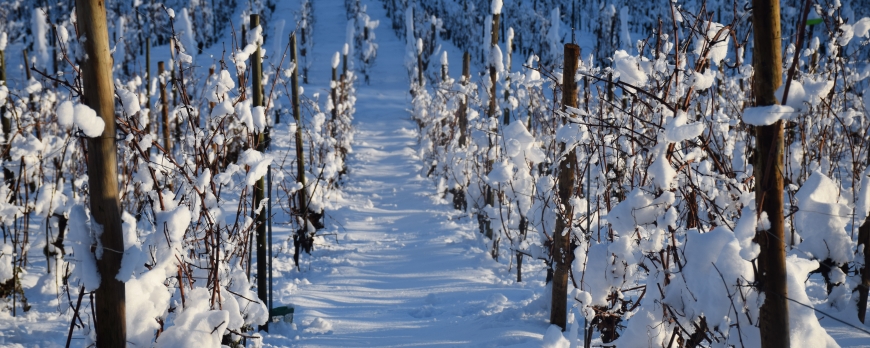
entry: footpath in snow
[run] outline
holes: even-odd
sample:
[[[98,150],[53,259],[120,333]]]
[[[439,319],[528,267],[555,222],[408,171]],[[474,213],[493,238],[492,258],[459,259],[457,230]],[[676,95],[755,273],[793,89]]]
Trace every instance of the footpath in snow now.
[[[278,328],[264,341],[269,345],[332,346],[337,347],[360,346],[464,345],[471,343],[493,346],[536,345],[546,327],[542,318],[547,302],[541,302],[539,315],[530,315],[525,307],[535,300],[533,290],[516,285],[505,267],[494,266],[483,249],[474,225],[466,215],[457,222],[449,222],[450,206],[433,204],[431,182],[420,177],[420,167],[414,155],[415,134],[407,129],[413,126],[398,109],[384,114],[382,118],[364,117],[358,125],[357,142],[351,162],[352,174],[346,187],[347,207],[332,213],[335,225],[342,225],[336,236],[325,236],[312,255],[303,257],[302,272],[285,271],[284,283],[275,284],[276,303],[289,303],[296,307],[296,331],[285,327]]]
[[[293,305],[296,311],[293,327],[282,324],[274,325],[264,341],[264,346],[347,347],[436,346],[538,346],[547,327],[546,318],[548,299],[540,297],[543,274],[529,274],[529,283],[517,284],[507,265],[496,264],[488,255],[474,220],[467,214],[460,214],[434,196],[433,182],[427,179],[416,154],[417,135],[407,110],[410,102],[406,74],[402,65],[404,46],[389,29],[382,6],[377,2],[365,1],[371,16],[380,19],[378,60],[369,85],[359,83],[353,153],[348,156],[349,175],[345,184],[343,208],[328,212],[327,225],[312,254],[301,256],[301,273],[292,268],[292,254],[278,253],[275,260],[275,305]],[[344,12],[335,10],[341,1],[318,2],[315,7],[318,33],[315,59],[329,57],[328,47],[340,48],[344,38],[338,24],[346,21]],[[328,78],[328,72],[314,67],[311,84],[317,85],[316,77]],[[285,240],[290,235],[275,235],[276,240]]]

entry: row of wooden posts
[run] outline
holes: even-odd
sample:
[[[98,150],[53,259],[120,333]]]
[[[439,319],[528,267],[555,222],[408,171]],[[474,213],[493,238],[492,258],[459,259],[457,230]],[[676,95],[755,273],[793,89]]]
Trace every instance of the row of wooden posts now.
[[[117,148],[115,144],[115,113],[114,84],[112,76],[112,64],[104,3],[98,0],[78,0],[77,12],[79,34],[87,38],[83,45],[89,61],[80,65],[82,84],[82,102],[94,110],[106,123],[102,135],[94,138],[87,138],[90,208],[95,223],[102,225],[105,229],[100,238],[105,250],[123,250],[123,236],[121,226],[121,209],[117,175]],[[126,331],[125,284],[113,277],[105,277],[96,291],[95,309],[97,318],[94,323],[98,347],[120,347],[126,344]],[[271,307],[270,281],[269,258],[271,254],[267,244],[267,211],[257,215],[256,241],[257,245],[258,297]],[[262,59],[259,46],[252,57],[253,106],[265,107],[262,84]],[[170,153],[172,146],[169,117],[169,102],[166,89],[167,81],[160,81],[160,90],[163,147]],[[96,262],[100,274],[116,274],[121,264],[122,253],[107,252]],[[302,127],[296,126],[297,180],[305,187]],[[292,108],[296,124],[301,126],[298,75],[298,69],[294,69],[291,77],[292,89]],[[0,118],[4,135],[8,143],[12,130],[11,118],[6,117],[8,99],[0,102]],[[260,178],[255,185],[253,206],[257,207],[266,195],[265,178]],[[265,152],[268,139],[266,132],[256,132],[255,143],[258,151]],[[5,51],[0,50],[0,85],[6,85],[7,80],[5,58]],[[303,216],[307,216],[307,204],[306,189],[298,190],[298,203]],[[298,67],[296,52],[296,33],[290,35],[291,59]],[[150,39],[146,43],[146,75],[150,80]],[[159,76],[163,75],[166,69],[164,61],[159,61],[157,67]],[[251,29],[259,25],[259,15],[251,15]],[[30,69],[25,69],[27,80],[31,80]],[[9,151],[5,151],[4,160],[9,161]],[[150,84],[146,83],[147,92],[150,96]],[[28,61],[26,49],[23,58]],[[303,230],[307,230],[307,219]]]
[[[782,171],[775,169],[782,166],[782,152],[783,126],[781,121],[773,125],[757,127],[758,153],[762,155],[756,168],[768,168],[758,180],[757,200],[759,212],[765,211],[773,218],[770,232],[775,238],[756,238],[761,245],[761,253],[759,257],[759,272],[766,275],[766,281],[760,286],[766,297],[759,320],[763,347],[788,346],[788,315],[785,285],[785,256],[783,240]],[[782,83],[781,46],[779,35],[779,5],[772,5],[772,0],[754,0],[754,13],[756,57],[756,71],[760,71],[753,86],[758,97],[757,106],[777,104],[774,92]],[[570,235],[557,232],[553,234],[552,264],[553,276],[550,323],[558,326],[565,330],[567,326],[567,294],[569,270]],[[562,107],[578,107],[577,88],[574,79],[578,66],[580,47],[570,42],[564,46]],[[577,164],[576,152],[568,151],[566,156],[560,159],[557,184],[558,197],[561,202],[569,202],[576,180],[573,169]],[[491,81],[488,114],[493,118],[496,114],[496,68],[490,64],[489,69]],[[457,114],[460,131],[459,145],[464,147],[466,139],[465,129],[467,122],[464,100]],[[556,221],[555,231],[562,231],[569,227],[564,216],[573,216],[570,204],[565,204],[567,210]],[[492,47],[498,44],[499,15],[495,14],[491,28]],[[481,217],[481,231],[493,239],[489,218]],[[493,189],[487,185],[485,189],[485,204],[490,205],[494,203]],[[463,56],[463,84],[468,82],[468,53]],[[423,88],[422,59],[418,53],[418,84]],[[559,143],[561,152],[565,151],[566,143]],[[510,123],[507,112],[504,116],[504,124]],[[488,171],[492,168],[489,160],[486,166]],[[442,67],[442,75],[446,75],[446,67]],[[496,249],[494,240],[493,254]]]

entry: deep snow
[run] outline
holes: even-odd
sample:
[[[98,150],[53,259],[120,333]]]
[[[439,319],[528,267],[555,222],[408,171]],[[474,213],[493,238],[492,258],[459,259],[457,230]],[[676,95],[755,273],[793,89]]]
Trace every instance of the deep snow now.
[[[454,211],[435,191],[417,155],[417,135],[409,114],[408,80],[403,65],[405,43],[392,32],[380,1],[363,0],[371,17],[382,22],[377,30],[379,50],[369,86],[361,81],[357,87],[354,152],[348,158],[349,171],[339,209],[326,212],[327,229],[322,231],[312,254],[302,256],[301,273],[293,267],[291,231],[275,226],[274,305],[293,305],[296,310],[294,325],[273,324],[269,333],[264,333],[264,347],[502,346],[539,347],[548,327],[549,298],[544,283],[544,270],[540,261],[527,261],[524,267],[524,283],[515,283],[515,265],[494,262],[487,251],[487,243],[477,231],[476,220],[467,214]],[[25,274],[23,284],[35,309],[14,319],[6,312],[0,312],[0,347],[63,347],[70,318],[55,313],[58,304],[68,300],[40,294],[37,277]],[[305,85],[307,96],[328,91],[329,59],[345,42],[345,13],[342,0],[316,0],[317,28],[310,85]],[[825,317],[820,323],[842,347],[870,347],[870,337]],[[291,22],[299,1],[280,1],[274,17],[288,20],[285,31],[293,30]],[[448,43],[442,43],[447,47],[452,76],[458,76],[460,53]],[[811,301],[824,295],[824,286],[812,279],[807,286]],[[208,51],[219,57],[221,45],[215,45]],[[284,158],[284,153],[275,153],[275,158]],[[280,148],[280,136],[275,141]]]
[[[401,64],[405,46],[389,28],[380,2],[364,1],[370,16],[382,22],[377,30],[379,50],[369,86],[361,82],[357,87],[354,153],[348,156],[349,175],[344,187],[343,209],[327,212],[327,230],[322,231],[312,255],[302,255],[301,273],[292,268],[292,254],[279,252],[275,256],[275,305],[293,305],[296,309],[294,325],[274,324],[264,340],[264,346],[346,347],[351,346],[381,347],[402,346],[539,346],[547,327],[548,299],[539,297],[543,289],[544,269],[538,264],[523,267],[527,282],[516,285],[514,271],[491,260],[472,216],[455,211],[440,198],[434,196],[434,188],[416,154],[417,134],[407,109],[410,103],[406,73]],[[345,17],[341,1],[319,1],[315,3],[316,29],[315,63],[325,61],[332,52],[327,48],[339,49],[344,39],[341,34]],[[314,64],[311,74],[312,85],[325,84],[329,73],[325,64]],[[276,228],[275,241],[287,240],[288,230],[279,235]],[[450,51],[451,62],[460,62],[460,55]]]

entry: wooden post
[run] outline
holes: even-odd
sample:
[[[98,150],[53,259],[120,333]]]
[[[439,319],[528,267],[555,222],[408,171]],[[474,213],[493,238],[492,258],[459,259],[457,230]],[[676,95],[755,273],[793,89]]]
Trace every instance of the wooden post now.
[[[338,117],[338,94],[337,92],[338,84],[337,67],[333,67],[332,70],[331,81],[332,81],[331,85],[330,94],[332,101],[333,108],[331,111],[331,120],[334,125]],[[335,128],[331,129],[330,130],[331,135],[334,139],[335,135]]]
[[[51,34],[50,36],[51,50],[52,72],[57,76],[59,69],[58,61],[57,56],[57,29],[55,25],[51,25]],[[58,83],[55,79],[52,83],[54,88],[57,88]]]
[[[294,69],[291,78],[292,107],[296,125],[296,146],[297,168],[297,180],[302,185],[302,189],[298,191],[298,206],[303,219],[303,227],[294,237],[294,249],[295,247],[294,261],[298,270],[299,264],[300,246],[304,246],[310,252],[310,245],[307,232],[309,223],[308,221],[307,192],[305,173],[303,145],[301,116],[299,96],[298,69]],[[296,37],[294,32],[290,37],[290,45],[291,59],[298,68]]]
[[[458,113],[458,120],[460,131],[459,144],[462,148],[466,146],[468,122],[467,117],[467,100],[468,96],[463,96]],[[463,55],[463,59],[461,83],[463,86],[467,85],[470,80],[470,54],[466,51]]]
[[[506,38],[506,58],[505,67],[506,73],[505,80],[509,82],[510,80],[511,59],[512,51],[513,31],[512,27],[508,29],[508,34]],[[504,108],[503,125],[510,125],[510,108]],[[505,102],[509,101],[510,95],[510,91],[507,87],[504,92]]]
[[[446,83],[448,75],[448,64],[445,63],[447,62],[443,62],[446,64],[442,64],[441,75],[442,79],[442,83]],[[441,53],[445,55],[445,59],[446,61],[446,52]]]
[[[240,97],[240,101],[246,100],[247,94],[242,91],[244,86],[246,85],[245,77],[244,73],[238,75],[238,85],[241,93]],[[247,28],[242,24],[241,41],[241,47],[246,47],[247,43]]]
[[[166,84],[163,80],[159,82],[159,87],[162,109],[162,122],[163,144],[164,148],[167,152],[171,152],[172,142],[171,144],[170,137],[169,118],[167,94],[166,89]],[[165,68],[165,63],[162,61],[158,61],[158,75],[160,78],[164,74]]]
[[[0,100],[0,124],[2,124],[2,130],[4,135],[5,143],[3,147],[4,156],[4,160],[9,161],[11,160],[10,152],[8,149],[10,145],[9,140],[12,126],[10,118],[5,117],[7,110],[7,106],[8,96],[5,100]],[[6,72],[5,54],[4,50],[0,50],[0,82],[5,86],[7,81]],[[5,183],[10,186],[14,181],[14,173],[6,167],[3,168]]]
[[[858,318],[862,323],[866,323],[866,314],[868,302],[868,295],[870,295],[870,249],[870,223],[870,217],[868,217],[860,227],[859,230],[858,245],[864,245],[864,267],[860,270],[861,278],[861,282],[857,288],[859,294],[857,306],[858,308]]]
[[[489,96],[490,96],[488,113],[489,117],[496,117],[497,107],[496,87],[497,81],[497,72],[494,64],[490,62],[489,70],[491,86]],[[498,43],[499,14],[493,14],[490,31],[491,35],[491,42],[490,51],[496,47]],[[496,194],[491,186],[486,185],[485,192],[485,206],[494,206],[494,197]],[[491,219],[487,216],[484,222],[484,233],[487,238],[493,239],[493,230],[491,224]],[[486,169],[487,175],[491,170],[494,160],[487,158]],[[494,241],[492,252],[493,259],[497,257],[496,253],[496,245]],[[495,145],[490,139],[490,148]],[[493,132],[497,131],[493,128]]]
[[[490,64],[489,68],[491,85],[490,92],[489,115],[491,117],[495,117],[497,108],[496,92],[497,74],[494,64]],[[498,31],[500,16],[499,14],[493,14],[491,30],[491,44],[490,51],[497,46],[499,37],[499,31]]]
[[[149,118],[148,123],[146,130],[150,133],[152,125],[154,122],[154,118],[151,112],[152,108],[151,101],[151,80],[152,76],[151,71],[151,37],[149,34],[145,42],[146,76],[145,82],[146,88],[146,96],[148,101],[147,105]]]
[[[779,120],[772,125],[756,127],[756,201],[758,214],[766,211],[770,224],[770,230],[757,232],[754,241],[760,245],[756,281],[765,298],[759,313],[759,326],[762,348],[783,347],[790,347],[787,282],[784,236],[783,195],[784,184],[783,175],[783,121]],[[753,86],[756,106],[766,106],[778,104],[774,92],[782,83],[782,67],[780,9],[779,0],[753,0],[754,52],[753,66],[756,73]]]
[[[421,90],[424,86],[423,70],[422,55],[422,50],[418,49],[417,59],[418,71],[418,83]]]
[[[576,152],[572,149],[565,149],[567,144],[561,142],[560,146],[563,152],[567,150],[567,155],[559,162],[558,183],[558,189],[559,201],[565,209],[557,219],[553,236],[553,248],[552,252],[554,272],[552,290],[550,323],[561,327],[564,332],[566,328],[567,308],[567,292],[570,250],[570,230],[573,211],[570,201],[572,196],[575,182]],[[577,89],[574,79],[576,73],[580,48],[574,44],[565,44],[564,49],[564,65],[562,87],[562,100],[563,108],[570,107],[577,108]]]
[[[258,298],[264,303],[268,303],[269,294],[268,291],[268,276],[267,233],[266,229],[267,225],[267,210],[263,209],[256,217],[257,279]],[[252,98],[252,107],[259,107],[264,106],[264,100],[262,86],[262,73],[261,50],[258,43],[257,48],[251,56]],[[254,197],[252,209],[256,209],[265,198],[265,179],[262,177],[256,181],[254,191]],[[256,142],[256,147],[258,151],[265,152],[265,147],[266,141],[264,131],[258,130],[254,135]],[[249,23],[251,32],[260,25],[260,19],[258,14],[251,14]],[[260,329],[268,331],[268,324],[259,327]]]
[[[302,57],[305,58],[307,53],[306,46],[306,31],[305,27],[301,27],[300,29],[302,40],[302,45],[303,47],[300,52]],[[303,82],[308,85],[308,80],[307,67],[303,67]],[[298,64],[295,69],[299,69]],[[303,3],[303,7],[305,6]]]
[[[112,61],[108,39],[105,2],[101,0],[76,0],[78,34],[84,36],[83,45],[88,60],[80,63],[83,90],[82,101],[96,112],[105,122],[105,128],[99,137],[87,138],[90,206],[93,217],[92,224],[102,226],[103,231],[100,238],[103,249],[102,257],[97,257],[97,266],[102,280],[96,291],[96,314],[95,323],[97,347],[126,347],[126,323],[125,284],[115,278],[121,266],[124,248],[117,174],[117,151],[115,143],[114,92],[112,73]]]

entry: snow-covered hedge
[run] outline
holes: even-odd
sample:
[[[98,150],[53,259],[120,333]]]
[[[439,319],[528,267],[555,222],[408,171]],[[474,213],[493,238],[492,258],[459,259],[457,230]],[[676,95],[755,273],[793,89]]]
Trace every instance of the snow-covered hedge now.
[[[290,63],[283,23],[273,26],[275,45],[265,44],[263,25],[248,31],[243,40],[229,40],[226,53],[205,70],[211,59],[199,54],[200,44],[210,41],[191,31],[202,31],[186,7],[177,11],[162,6],[152,14],[168,24],[173,46],[159,48],[173,54],[161,76],[153,70],[151,82],[145,78],[144,55],[118,38],[115,54],[118,165],[125,250],[105,250],[98,242],[102,227],[93,223],[89,208],[86,138],[100,135],[105,125],[82,101],[77,65],[85,58],[77,38],[73,37],[70,14],[64,4],[50,8],[53,19],[37,26],[45,37],[56,31],[57,75],[49,61],[36,60],[32,79],[12,85],[0,84],[3,126],[2,164],[6,180],[0,187],[0,225],[3,235],[0,245],[0,294],[4,312],[20,313],[31,309],[22,289],[22,278],[28,273],[37,275],[39,292],[57,299],[51,304],[43,303],[39,310],[58,310],[73,323],[74,335],[90,345],[95,338],[89,300],[82,302],[105,278],[114,276],[127,284],[126,307],[128,341],[134,346],[220,346],[222,342],[257,339],[256,328],[268,320],[268,308],[254,290],[253,264],[266,261],[252,258],[258,215],[278,212],[275,223],[301,230],[304,224],[296,195],[306,189],[308,210],[321,218],[339,195],[345,155],[352,152],[356,73],[349,69],[338,83],[337,100],[322,101],[301,91],[303,103],[301,124],[293,122],[289,80],[297,66]],[[265,106],[252,105],[251,58],[260,45],[261,55],[268,57],[262,77]],[[95,262],[104,251],[124,253],[119,275],[100,275]],[[297,127],[302,129],[306,186],[298,184],[293,139]],[[6,35],[18,22],[0,23],[0,49],[26,47],[21,35]],[[270,201],[254,206],[255,182],[271,173],[273,184]],[[140,34],[119,18],[118,36],[130,39]],[[257,150],[262,133],[269,145],[264,152]],[[166,106],[161,101],[160,86],[166,86]],[[320,111],[321,103],[328,111],[336,110],[334,118]],[[40,247],[46,261],[41,259],[30,247]],[[44,42],[36,42],[35,52],[45,49]],[[242,20],[235,33],[250,24]],[[168,123],[160,120],[165,109]]]
[[[426,89],[412,77],[412,116],[420,126],[420,154],[440,196],[478,215],[482,232],[492,239],[491,255],[508,264],[525,256],[552,264],[552,234],[569,233],[571,243],[570,326],[566,336],[579,341],[591,326],[596,340],[621,347],[666,346],[674,339],[749,347],[758,346],[758,310],[764,299],[753,286],[758,278],[754,271],[759,248],[752,238],[770,222],[755,211],[754,126],[786,119],[785,167],[789,298],[812,307],[805,288],[809,272],[822,272],[827,283],[827,301],[814,306],[842,317],[854,318],[864,256],[857,231],[868,215],[868,114],[866,48],[870,18],[845,24],[836,5],[818,9],[829,27],[798,51],[791,45],[784,50],[784,67],[788,67],[798,53],[798,72],[792,81],[787,105],[777,109],[751,108],[752,69],[747,16],[719,24],[732,16],[691,12],[677,4],[663,20],[670,24],[630,47],[616,48],[602,58],[600,50],[582,57],[574,81],[580,87],[578,108],[560,106],[562,77],[555,54],[560,47],[531,27],[512,28],[523,45],[554,45],[541,51],[549,61],[542,64],[531,54],[520,72],[499,68],[508,57],[488,52],[489,42],[460,47],[498,60],[486,60],[481,78],[470,81],[443,80]],[[823,347],[834,342],[818,323],[814,310],[796,305],[791,308],[793,342]],[[576,181],[571,200],[563,203],[556,194],[558,164],[572,150],[578,161],[570,164]],[[416,6],[415,10],[446,17],[445,31],[460,33],[462,15],[443,15],[457,5],[447,1],[440,7]],[[558,22],[558,5],[532,12]],[[497,93],[490,97],[490,65],[497,68]],[[522,22],[512,16],[506,3],[503,21],[507,27]],[[488,116],[488,99],[498,98],[497,112]],[[566,231],[554,231],[556,218],[568,220]],[[421,53],[408,44],[408,57]],[[471,30],[487,32],[483,22]]]

